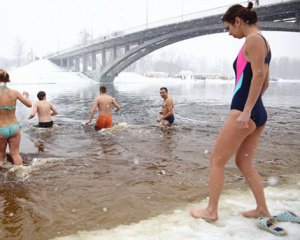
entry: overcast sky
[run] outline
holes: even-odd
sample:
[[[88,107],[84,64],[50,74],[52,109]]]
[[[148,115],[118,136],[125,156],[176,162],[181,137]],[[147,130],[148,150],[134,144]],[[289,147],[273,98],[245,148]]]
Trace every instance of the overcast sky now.
[[[25,43],[24,47],[25,55],[31,47],[37,56],[41,56],[80,43],[80,33],[84,28],[95,37],[107,34],[114,31],[123,30],[136,26],[146,26],[146,22],[150,23],[164,19],[188,14],[217,7],[229,5],[243,1],[227,0],[0,0],[1,4],[1,19],[0,24],[1,34],[0,57],[14,56],[16,41],[18,37]],[[224,33],[197,38],[174,44],[172,48],[178,48],[179,51],[213,57],[226,56],[229,48],[234,47],[239,48],[243,41],[239,41],[228,36]],[[265,34],[271,44],[274,57],[286,56],[291,57],[299,57],[300,49],[300,33],[287,33],[271,32]],[[260,0],[261,3],[277,2],[281,0]]]

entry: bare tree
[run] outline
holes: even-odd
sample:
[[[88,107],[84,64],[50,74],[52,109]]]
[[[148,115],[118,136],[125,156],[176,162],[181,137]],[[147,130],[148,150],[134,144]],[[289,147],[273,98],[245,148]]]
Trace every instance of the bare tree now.
[[[90,35],[86,29],[83,29],[80,33],[80,43],[84,45],[85,45],[87,44],[90,37]]]
[[[24,53],[24,42],[19,38],[21,37],[17,36],[15,42],[15,48],[14,46],[15,53],[17,60],[17,66],[20,66],[21,64],[21,60]]]

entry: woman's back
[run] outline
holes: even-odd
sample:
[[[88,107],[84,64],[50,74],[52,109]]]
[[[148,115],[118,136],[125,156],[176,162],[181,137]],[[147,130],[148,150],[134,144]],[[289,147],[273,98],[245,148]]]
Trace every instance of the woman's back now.
[[[3,126],[11,124],[17,123],[17,121],[15,113],[16,105],[16,101],[18,96],[18,92],[14,90],[10,89],[9,89],[5,84],[0,87],[0,126]]]
[[[21,131],[20,133],[21,126],[18,122],[16,118],[15,112],[16,106],[16,101],[19,100],[28,107],[32,107],[32,103],[28,98],[29,93],[23,91],[23,95],[17,91],[9,88],[5,85],[10,81],[9,74],[4,70],[0,69],[0,166],[3,164],[5,159],[7,145],[9,148],[10,154],[13,160],[14,164],[18,165],[22,165],[23,161],[19,153],[19,148],[21,137]]]

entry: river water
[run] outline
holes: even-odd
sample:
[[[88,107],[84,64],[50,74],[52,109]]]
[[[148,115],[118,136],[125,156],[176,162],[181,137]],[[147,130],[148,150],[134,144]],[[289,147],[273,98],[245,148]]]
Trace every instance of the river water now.
[[[116,79],[115,83],[106,85],[109,94],[115,97],[121,106],[120,112],[113,114],[114,128],[95,132],[92,125],[85,127],[82,123],[86,120],[94,98],[98,93],[99,83],[61,84],[20,84],[10,87],[30,91],[30,96],[33,100],[38,90],[45,90],[49,99],[55,104],[60,114],[54,117],[55,127],[50,130],[40,130],[35,127],[38,119],[26,120],[30,110],[18,105],[18,118],[23,123],[21,151],[26,167],[13,167],[8,163],[0,172],[0,238],[4,240],[41,240],[74,234],[79,231],[86,231],[112,229],[122,224],[129,224],[165,213],[170,213],[175,209],[203,199],[207,196],[207,179],[209,163],[209,156],[219,129],[227,116],[233,88],[232,81],[210,81],[184,82],[172,79],[147,79],[128,74]],[[299,149],[300,129],[300,81],[287,81],[283,82],[272,82],[264,100],[269,116],[269,121],[257,152],[256,163],[266,183],[269,177],[274,177],[282,183],[288,181],[289,176],[300,173],[300,153]],[[169,94],[175,99],[175,125],[167,130],[158,125],[155,120],[160,110],[162,101],[158,91],[161,86],[168,86]],[[242,188],[246,186],[232,159],[226,169],[226,180],[225,189],[235,186]],[[43,151],[38,148],[42,143],[44,147]]]

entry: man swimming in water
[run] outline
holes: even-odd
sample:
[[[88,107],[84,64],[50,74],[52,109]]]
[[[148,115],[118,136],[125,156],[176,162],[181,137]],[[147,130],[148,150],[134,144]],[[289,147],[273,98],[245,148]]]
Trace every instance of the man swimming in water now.
[[[158,122],[165,126],[169,126],[168,127],[172,125],[175,119],[174,114],[174,103],[172,97],[168,95],[168,89],[165,87],[161,87],[160,90],[160,94],[161,96],[164,100],[162,106],[162,110],[160,113],[161,117],[157,119],[157,123]]]
[[[40,100],[34,104],[32,108],[32,111],[28,119],[32,119],[36,114],[37,112],[39,122],[38,127],[41,128],[50,128],[53,126],[53,122],[52,117],[53,116],[58,114],[56,109],[53,104],[46,100],[46,94],[44,91],[40,91],[39,93],[38,91],[37,98]]]
[[[94,103],[92,107],[88,121],[87,120],[86,125],[90,123],[92,120],[94,115],[98,108],[98,117],[96,121],[95,130],[99,130],[103,128],[111,128],[112,126],[112,119],[111,110],[112,106],[114,106],[116,112],[120,110],[120,106],[119,105],[114,98],[106,94],[106,88],[105,86],[101,86],[99,90],[100,91],[100,95],[95,98]]]

